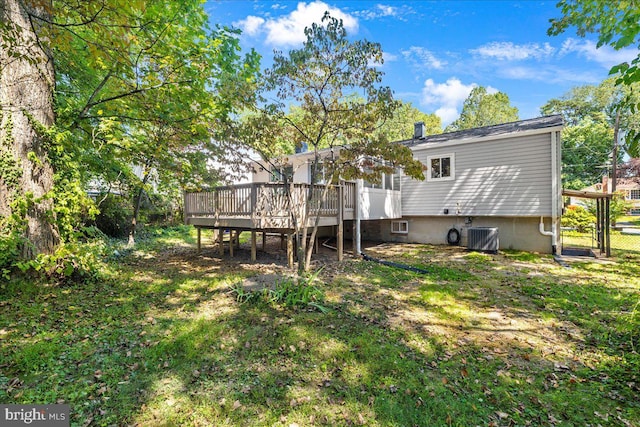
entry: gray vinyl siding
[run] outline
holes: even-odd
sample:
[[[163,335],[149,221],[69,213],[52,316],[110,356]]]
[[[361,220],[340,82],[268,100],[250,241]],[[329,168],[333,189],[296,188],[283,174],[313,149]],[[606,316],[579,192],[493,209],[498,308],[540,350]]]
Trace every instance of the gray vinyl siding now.
[[[418,181],[404,177],[402,183],[402,211],[405,216],[417,215],[470,216],[549,216],[551,212],[552,175],[551,170],[551,132],[541,134],[459,144],[436,144],[414,148],[414,156],[426,165],[428,156],[455,154],[455,179],[448,181]],[[448,209],[449,213],[445,214],[444,209]]]

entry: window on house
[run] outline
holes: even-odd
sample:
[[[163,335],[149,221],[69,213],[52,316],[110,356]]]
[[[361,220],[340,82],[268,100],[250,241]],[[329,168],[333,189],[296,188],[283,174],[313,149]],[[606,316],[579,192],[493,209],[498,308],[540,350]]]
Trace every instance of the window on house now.
[[[270,176],[270,182],[284,182],[285,175],[288,183],[293,181],[293,165],[288,165],[290,166],[286,166],[279,168],[272,168]]]
[[[429,170],[427,176],[428,180],[453,180],[455,177],[455,167],[454,169],[455,158],[453,154],[446,154],[448,155],[434,156],[428,156],[428,164]]]
[[[391,224],[391,233],[396,234],[408,234],[408,221],[392,221]]]
[[[394,189],[393,188],[393,174],[384,174],[384,188],[388,190]]]
[[[326,184],[326,170],[324,162],[320,162],[316,165],[313,161],[310,164],[309,173],[310,171],[310,178],[309,182],[317,184]]]
[[[629,194],[628,198],[631,200],[639,200],[640,198],[640,189],[631,189],[633,190],[629,190]]]
[[[382,176],[380,181],[375,183],[369,181],[365,179],[363,181],[363,186],[366,188],[373,188],[382,189],[383,187],[384,180]],[[364,172],[369,174],[373,172],[373,169],[370,167],[366,167],[365,165]]]
[[[401,186],[400,184],[401,180],[400,175],[400,171],[395,171],[397,172],[393,174],[393,181],[392,179],[393,185],[393,190],[401,191]]]

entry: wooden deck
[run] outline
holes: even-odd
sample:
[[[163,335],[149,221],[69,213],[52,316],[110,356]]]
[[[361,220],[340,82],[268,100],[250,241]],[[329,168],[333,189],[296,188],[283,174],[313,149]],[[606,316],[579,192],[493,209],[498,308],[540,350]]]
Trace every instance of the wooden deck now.
[[[320,207],[320,199],[327,186],[315,185],[312,191],[310,184],[290,184],[292,204],[282,183],[252,183],[230,186],[218,187],[206,192],[184,193],[184,213],[185,223],[197,226],[213,228],[234,228],[248,230],[293,230],[292,210],[298,222],[302,221],[308,203],[310,213],[306,223],[312,227],[318,215],[320,226],[338,225],[339,210],[342,210],[342,218],[346,220],[354,218],[355,204],[355,183],[345,183],[340,186],[329,186],[325,203]],[[340,192],[343,196],[340,203]]]
[[[255,260],[255,231],[278,233],[286,236],[290,246],[295,231],[293,217],[299,225],[305,220],[305,215],[308,207],[307,225],[312,228],[317,220],[319,226],[338,226],[338,259],[342,258],[342,237],[343,221],[354,219],[356,202],[355,183],[344,182],[336,186],[315,185],[295,183],[289,184],[290,198],[283,183],[254,183],[217,187],[209,191],[184,193],[184,219],[186,224],[194,225],[198,230],[198,247],[200,247],[200,229],[205,228],[221,230],[227,229],[237,233],[244,231],[252,231],[252,260]],[[326,190],[326,197],[324,203],[319,202]],[[233,254],[233,247],[230,243],[230,253]],[[219,242],[222,251],[222,238]],[[293,252],[291,247],[287,252]]]

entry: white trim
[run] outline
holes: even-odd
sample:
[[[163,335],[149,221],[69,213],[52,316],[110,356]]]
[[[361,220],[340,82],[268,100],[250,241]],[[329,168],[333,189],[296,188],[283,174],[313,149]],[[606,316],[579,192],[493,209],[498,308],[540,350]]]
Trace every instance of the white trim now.
[[[390,229],[390,233],[393,234],[408,234],[408,221],[404,220],[395,220],[391,221]],[[397,225],[397,230],[394,230],[394,225]]]
[[[553,127],[548,127],[541,129],[535,129],[527,131],[515,132],[472,138],[456,140],[450,140],[438,142],[424,142],[408,147],[414,151],[419,151],[428,149],[453,146],[474,143],[492,141],[502,139],[515,138],[548,133],[552,133],[563,130],[563,126],[557,126]]]
[[[444,181],[448,181],[455,180],[455,153],[445,153],[447,154],[442,154],[427,156],[427,172],[426,177],[428,182]],[[432,177],[431,164],[432,159],[442,159],[445,158],[450,158],[450,175],[446,177],[440,177],[436,178]]]

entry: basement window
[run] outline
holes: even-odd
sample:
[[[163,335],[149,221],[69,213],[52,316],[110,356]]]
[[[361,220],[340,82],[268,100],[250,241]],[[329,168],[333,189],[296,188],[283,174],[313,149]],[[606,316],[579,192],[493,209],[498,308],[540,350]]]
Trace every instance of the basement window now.
[[[408,234],[408,221],[392,221],[391,224],[391,233],[396,234]]]

